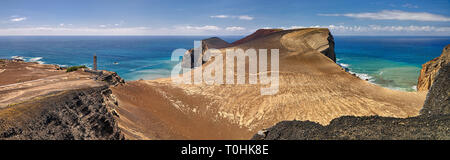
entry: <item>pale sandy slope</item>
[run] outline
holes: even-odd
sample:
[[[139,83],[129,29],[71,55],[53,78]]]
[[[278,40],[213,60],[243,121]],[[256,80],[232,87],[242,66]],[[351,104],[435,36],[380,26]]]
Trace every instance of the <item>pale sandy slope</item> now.
[[[105,84],[94,81],[94,75],[79,71],[67,73],[65,70],[57,70],[56,65],[48,65],[24,62],[15,62],[2,60],[0,63],[0,73],[0,109],[8,107],[47,95],[63,91],[100,86]]]
[[[418,115],[425,99],[426,92],[403,92],[380,87],[360,79],[344,71],[330,59],[318,52],[328,47],[327,35],[330,32],[326,29],[306,29],[300,30],[281,31],[234,47],[239,48],[280,48],[280,87],[277,95],[267,96],[260,95],[260,85],[174,85],[169,78],[149,81],[139,81],[129,82],[125,85],[113,88],[113,92],[119,100],[120,127],[125,131],[127,138],[138,139],[248,139],[259,130],[271,126],[280,121],[287,120],[308,120],[328,124],[332,119],[346,115],[364,116],[369,115],[376,115],[394,117],[409,117]]]

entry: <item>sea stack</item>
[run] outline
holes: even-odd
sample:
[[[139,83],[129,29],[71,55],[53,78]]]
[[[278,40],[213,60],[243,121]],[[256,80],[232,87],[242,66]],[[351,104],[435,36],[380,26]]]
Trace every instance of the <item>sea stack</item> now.
[[[203,61],[203,56],[208,49],[219,49],[229,47],[230,45],[229,43],[217,37],[214,37],[210,38],[201,40],[201,50],[200,50],[199,46],[194,46],[198,48],[193,48],[187,51],[183,57],[183,59],[185,59],[183,64],[181,65],[185,68],[193,68],[198,67],[204,64],[207,61]],[[198,54],[199,55],[194,55],[194,54]]]

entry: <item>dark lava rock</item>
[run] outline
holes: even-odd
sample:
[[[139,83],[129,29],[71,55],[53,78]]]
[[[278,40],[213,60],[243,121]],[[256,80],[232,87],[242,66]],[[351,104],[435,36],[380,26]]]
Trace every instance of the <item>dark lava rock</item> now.
[[[82,140],[86,139],[97,140],[118,140],[124,138],[118,126],[113,114],[114,108],[114,104],[111,92],[106,85],[101,87],[89,88],[64,92],[53,95],[29,102],[15,105],[12,107],[0,110],[0,139],[15,139],[38,140]]]
[[[101,75],[97,78],[98,80],[107,82],[109,85],[113,85],[115,86],[120,84],[124,84],[125,82],[116,72],[104,71],[103,70]]]
[[[334,38],[331,33],[330,31],[328,37],[329,38],[327,38],[329,46],[326,50],[320,52],[323,54],[328,57],[335,62],[336,62],[336,54],[334,50],[335,45]]]
[[[257,134],[251,139],[256,140],[339,140],[375,140],[379,139],[388,140],[427,139],[439,140],[440,139],[450,139],[450,115],[443,115],[445,116],[425,117],[415,117],[403,119],[404,118],[397,118],[373,116],[365,117],[355,117],[351,116],[341,117],[333,120],[329,125],[325,126],[315,123],[306,121],[286,121],[280,122],[266,131],[264,136]]]
[[[345,116],[332,120],[329,125],[325,126],[309,121],[286,121],[280,122],[274,126],[265,130],[265,131],[255,135],[252,139],[257,140],[315,140],[319,139],[342,140],[362,140],[381,139],[386,140],[415,139],[450,140],[450,103],[449,99],[450,95],[450,65],[446,65],[440,69],[430,90],[420,115],[416,117],[406,118],[399,118],[372,116],[363,117]]]
[[[437,115],[450,114],[450,63],[444,66],[439,70],[431,87],[431,88],[428,93],[427,96],[425,103],[421,111],[422,116],[423,115]]]
[[[279,123],[274,127],[270,128],[261,134],[255,134],[253,138],[252,137],[253,140],[270,139],[291,139],[291,137],[296,137],[297,140],[318,139],[323,138],[321,137],[317,137],[318,133],[324,134],[323,133],[325,127],[315,122],[307,121],[284,121]]]

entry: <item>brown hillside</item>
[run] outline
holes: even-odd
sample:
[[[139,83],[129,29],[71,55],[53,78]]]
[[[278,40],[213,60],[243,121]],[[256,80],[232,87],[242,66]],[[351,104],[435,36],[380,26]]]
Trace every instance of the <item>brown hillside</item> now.
[[[282,31],[282,29],[260,29],[255,32],[243,38],[232,43],[232,45],[239,45],[245,43],[249,41],[255,40],[255,39],[263,37],[275,32]]]
[[[123,121],[118,123],[123,129],[129,132],[128,137],[151,139],[176,139],[180,138],[193,139],[250,139],[251,135],[261,129],[266,128],[284,120],[308,120],[317,122],[325,125],[335,118],[347,115],[362,116],[375,115],[404,118],[418,115],[419,111],[425,100],[425,93],[405,92],[383,88],[360,79],[346,72],[333,61],[334,49],[334,43],[328,29],[308,29],[288,30],[276,32],[227,48],[220,49],[224,54],[225,49],[238,48],[246,49],[253,48],[280,49],[279,91],[276,95],[260,95],[260,87],[267,86],[246,84],[236,85],[206,85],[174,84],[169,78],[147,81],[136,81],[112,89],[118,100],[122,110],[118,113]],[[208,66],[214,64],[210,61],[203,65]]]

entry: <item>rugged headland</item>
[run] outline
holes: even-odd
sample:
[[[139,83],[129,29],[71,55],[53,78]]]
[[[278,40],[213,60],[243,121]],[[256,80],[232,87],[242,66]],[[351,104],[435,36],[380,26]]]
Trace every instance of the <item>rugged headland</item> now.
[[[335,63],[334,40],[328,29],[307,28],[291,30],[267,29],[260,30],[231,44],[216,37],[202,40],[203,51],[198,59],[191,58],[185,66],[191,63],[192,72],[216,64],[201,58],[207,49],[216,48],[224,57],[226,49],[279,49],[279,89],[275,95],[261,95],[260,88],[266,86],[262,84],[181,84],[174,84],[170,78],[124,82],[116,73],[104,71],[96,72],[86,69],[68,73],[58,66],[7,60],[0,60],[0,139],[250,139],[253,135],[255,139],[438,139],[449,139],[441,135],[448,135],[448,116],[433,114],[443,110],[440,104],[448,104],[448,81],[441,78],[450,75],[445,71],[439,72],[431,89],[424,107],[427,92],[405,92],[388,89],[372,84],[349,73]],[[395,130],[385,131],[391,138],[376,136],[374,132],[383,132],[385,127],[402,126]],[[194,48],[185,52],[185,57],[193,54]],[[259,77],[262,72],[256,72]]]
[[[115,108],[117,108],[117,102],[108,86],[124,83],[115,73],[106,71],[93,72],[77,71],[68,73],[62,68],[55,65],[46,65],[15,60],[0,60],[0,78],[0,139],[38,139],[47,140],[72,139],[76,140],[91,139],[103,139],[107,140],[120,139],[124,138],[119,129],[115,119]]]
[[[439,69],[445,65],[446,64],[450,63],[450,45],[447,45],[443,50],[441,56],[437,57],[434,59],[422,65],[422,67],[418,81],[417,86],[417,90],[420,91],[428,91],[433,83]]]
[[[127,138],[134,139],[249,139],[257,132],[262,129],[267,128],[281,121],[292,120],[311,121],[323,125],[329,124],[333,119],[344,116],[369,116],[376,115],[386,117],[406,118],[418,116],[425,100],[426,92],[405,92],[388,89],[372,84],[349,73],[335,63],[334,40],[328,29],[312,29],[280,30],[261,30],[235,43],[228,43],[216,38],[203,40],[203,46],[215,46],[224,55],[225,50],[240,48],[245,50],[251,48],[279,49],[279,92],[274,95],[261,95],[260,90],[262,85],[244,84],[235,85],[227,84],[216,85],[200,84],[175,84],[169,79],[145,80],[129,82],[123,85],[112,88],[113,93],[117,98],[120,106],[118,112],[120,116],[119,125]],[[197,64],[204,68],[213,63],[199,59],[192,59],[191,63],[202,62]],[[191,48],[185,55],[193,54]]]
[[[326,126],[310,121],[283,121],[270,128],[260,131],[251,138],[257,140],[301,140],[324,139],[355,139],[436,139],[450,139],[450,64],[446,57],[449,53],[448,49],[450,45],[446,45],[441,56],[424,64],[419,80],[419,85],[422,81],[422,87],[421,91],[428,90],[428,85],[430,88],[425,103],[420,112],[420,116],[405,118],[400,118],[373,116],[356,117],[354,116],[346,116],[334,119]]]

